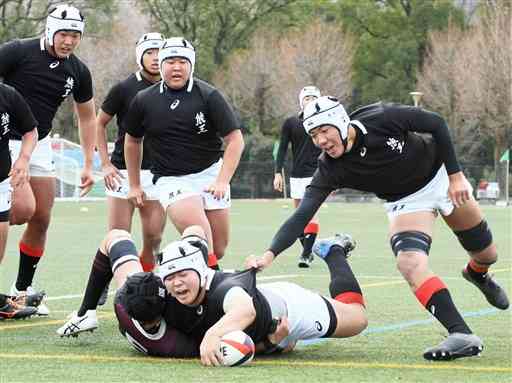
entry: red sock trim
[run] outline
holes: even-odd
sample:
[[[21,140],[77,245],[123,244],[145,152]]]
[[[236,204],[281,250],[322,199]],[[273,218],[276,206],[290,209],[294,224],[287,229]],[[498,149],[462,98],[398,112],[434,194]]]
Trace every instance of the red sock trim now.
[[[447,289],[447,287],[439,277],[435,276],[426,280],[415,292],[415,294],[419,302],[425,307],[426,307],[432,296],[437,292],[443,289]]]
[[[19,245],[19,251],[29,256],[38,258],[42,257],[45,248],[41,248],[33,247],[24,243],[20,242]]]
[[[139,260],[141,265],[144,272],[151,272],[154,270],[155,266],[155,264],[153,263],[148,263],[143,261],[141,257],[139,257]]]
[[[209,256],[208,257],[207,266],[209,267],[213,267],[218,266],[218,261],[216,256],[215,253],[211,253],[207,255]]]
[[[483,274],[488,272],[489,268],[489,266],[485,265],[481,265],[477,264],[473,259],[468,263],[467,267],[471,268],[474,272]]]
[[[357,303],[362,305],[365,307],[364,299],[362,295],[358,293],[354,292],[343,292],[345,293],[338,294],[334,299],[341,302],[346,304],[350,304]]]
[[[319,231],[319,224],[315,222],[309,222],[305,228],[304,230],[304,234],[317,234]]]

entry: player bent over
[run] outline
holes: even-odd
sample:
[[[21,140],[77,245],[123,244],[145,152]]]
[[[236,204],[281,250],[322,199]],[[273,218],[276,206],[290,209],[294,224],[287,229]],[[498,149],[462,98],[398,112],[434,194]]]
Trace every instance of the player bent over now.
[[[146,354],[154,356],[177,357],[192,357],[198,355],[198,343],[181,332],[169,326],[164,317],[167,305],[166,290],[160,278],[152,273],[143,271],[136,249],[129,232],[122,230],[111,230],[105,237],[96,253],[92,274],[97,274],[109,280],[113,277],[118,287],[114,302],[114,308],[119,324],[119,329],[133,347]],[[81,332],[94,330],[97,326],[96,311],[91,309],[77,321],[69,321],[57,330],[57,334],[64,336],[76,336]]]
[[[194,338],[200,345],[201,363],[207,366],[221,365],[220,341],[222,336],[232,331],[243,330],[254,340],[258,352],[272,352],[278,350],[290,350],[298,340],[321,338],[337,338],[354,336],[362,332],[367,326],[367,319],[361,290],[346,259],[354,244],[349,236],[343,235],[331,239],[319,241],[313,251],[326,262],[331,274],[330,291],[331,297],[324,297],[293,283],[283,282],[256,285],[256,268],[233,273],[217,271],[208,268],[205,261],[208,253],[205,240],[197,242],[184,239],[172,243],[164,249],[157,272],[174,300],[168,299],[165,318],[167,324]],[[270,335],[277,332],[278,318],[285,318],[289,333],[282,340],[274,340]],[[198,226],[194,236],[204,238],[204,233]]]

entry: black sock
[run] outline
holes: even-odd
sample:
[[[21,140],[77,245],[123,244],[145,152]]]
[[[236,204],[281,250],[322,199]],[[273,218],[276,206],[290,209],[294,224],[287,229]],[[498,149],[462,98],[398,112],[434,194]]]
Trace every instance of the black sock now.
[[[84,316],[87,310],[95,310],[97,307],[98,301],[104,289],[107,287],[113,276],[109,258],[98,250],[94,259],[85,293],[82,302],[80,309],[78,311],[78,316]]]
[[[6,304],[7,300],[7,296],[3,294],[0,294],[0,307],[2,307]]]
[[[329,253],[325,258],[325,262],[327,263],[331,277],[331,281],[329,287],[331,297],[335,298],[340,294],[347,292],[354,292],[362,295],[362,292],[358,282],[353,273],[349,264],[345,256],[345,251],[342,247],[335,245],[330,248]]]
[[[305,233],[301,242],[303,246],[303,248],[302,257],[306,258],[310,256],[311,254],[312,248],[316,239],[317,235],[316,233],[307,233],[306,235]]]
[[[457,333],[471,334],[472,332],[458,311],[453,302],[448,289],[441,289],[433,294],[425,307],[448,331],[450,333],[459,332]]]
[[[20,256],[18,274],[15,286],[18,291],[26,291],[27,287],[32,285],[33,278],[38,264],[41,258],[42,254],[38,256],[29,255],[26,251],[22,250],[23,245],[20,243]]]
[[[480,283],[484,283],[486,279],[487,274],[487,270],[486,272],[479,272],[474,270],[471,266],[471,262],[467,264],[466,269],[471,278],[476,281]]]

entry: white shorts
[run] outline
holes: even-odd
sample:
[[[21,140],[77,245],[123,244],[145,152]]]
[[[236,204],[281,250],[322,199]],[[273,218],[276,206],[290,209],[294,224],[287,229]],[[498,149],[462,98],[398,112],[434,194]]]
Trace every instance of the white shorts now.
[[[159,201],[159,196],[157,187],[152,183],[153,175],[150,170],[140,170],[140,179],[142,188],[146,195],[146,200],[152,200]],[[128,175],[127,170],[120,170],[120,173],[125,177],[121,179],[121,183],[115,191],[105,188],[105,192],[107,196],[123,199],[127,199],[128,194],[129,190],[129,186]]]
[[[220,171],[222,164],[222,159],[200,172],[182,176],[176,176],[160,177],[157,181],[156,185],[158,189],[159,197],[160,202],[165,210],[172,204],[186,198],[197,195],[201,196],[203,201],[205,210],[211,210],[226,209],[231,206],[230,189],[229,184],[226,193],[223,199],[218,200],[214,198],[212,194],[203,190],[215,181]]]
[[[312,178],[313,177],[309,177],[305,178],[290,178],[290,197],[293,199],[302,199],[305,193],[306,187],[310,185]]]
[[[449,179],[444,165],[443,164],[432,180],[421,189],[414,193],[394,202],[383,203],[389,219],[403,214],[425,211],[430,211],[435,213],[440,212],[443,216],[447,216],[452,213],[454,206],[448,196]]]
[[[12,193],[12,189],[10,183],[10,177],[8,177],[0,183],[0,213],[4,213],[10,210],[11,206],[12,199],[11,197]]]
[[[326,335],[331,323],[331,316],[325,300],[321,295],[305,289],[296,284],[288,282],[277,282],[273,283],[258,284],[256,288],[265,296],[265,290],[269,290],[273,293],[280,297],[285,301],[287,310],[287,317],[289,324],[289,335],[279,343],[280,347],[285,348],[291,343],[300,340],[315,339],[320,338]]]
[[[36,146],[31,156],[29,164],[29,172],[31,177],[54,177],[56,176],[50,137],[48,136],[37,142]],[[22,141],[20,140],[10,140],[9,145],[12,161],[16,161],[20,153]]]

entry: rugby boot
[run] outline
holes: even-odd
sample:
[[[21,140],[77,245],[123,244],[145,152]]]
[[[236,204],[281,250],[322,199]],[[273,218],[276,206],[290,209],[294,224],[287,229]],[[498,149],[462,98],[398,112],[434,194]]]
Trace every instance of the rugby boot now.
[[[0,309],[0,319],[24,319],[28,318],[33,315],[35,315],[37,311],[37,307],[25,306],[18,303],[10,297],[8,297],[5,302],[5,303]]]
[[[98,328],[98,322],[96,312],[95,310],[87,310],[83,316],[78,316],[76,311],[72,313],[68,316],[68,321],[62,326],[56,330],[57,334],[62,337],[77,337],[80,333],[88,331],[92,332]]]
[[[37,291],[31,286],[28,287],[26,291],[18,291],[13,283],[10,291],[13,300],[19,304],[23,306],[27,306],[34,307],[37,309],[36,315],[41,316],[48,316],[50,311],[47,307],[43,302],[43,301],[46,296],[45,290]]]
[[[475,356],[480,355],[484,347],[480,338],[474,334],[452,333],[451,332],[445,340],[438,345],[428,349],[424,352],[423,357],[428,360],[437,361],[450,361],[458,358]]]
[[[312,253],[310,253],[310,254],[306,256],[302,255],[299,258],[298,267],[301,268],[309,268],[313,261],[314,257]]]
[[[356,245],[356,241],[348,234],[340,233],[342,234],[336,234],[332,237],[317,240],[313,246],[312,250],[315,255],[323,259],[328,255],[330,250],[332,246],[339,246],[344,249],[345,257],[346,259],[351,255],[351,251],[355,249]]]
[[[509,306],[509,300],[506,293],[502,287],[496,282],[491,274],[487,273],[483,274],[483,281],[477,280],[471,276],[467,269],[462,269],[462,277],[474,285],[482,292],[489,303],[493,306],[497,308],[502,310],[506,310]]]

